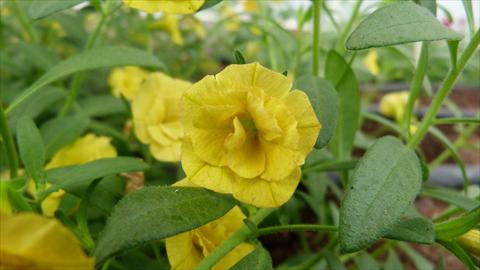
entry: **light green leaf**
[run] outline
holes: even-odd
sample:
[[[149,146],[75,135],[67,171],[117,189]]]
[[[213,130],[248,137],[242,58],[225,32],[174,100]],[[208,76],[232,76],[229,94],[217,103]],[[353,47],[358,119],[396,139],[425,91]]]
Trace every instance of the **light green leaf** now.
[[[433,270],[434,268],[433,264],[427,259],[424,257],[413,248],[406,243],[402,242],[398,242],[398,247],[400,247],[403,252],[409,257],[414,264],[416,268],[416,269],[427,270]]]
[[[315,112],[318,120],[319,120],[322,126],[314,148],[321,148],[329,142],[334,133],[337,122],[339,107],[339,98],[334,88],[326,81],[320,78],[310,75],[304,75],[295,81],[295,88],[303,91],[307,94]]]
[[[386,136],[379,139],[370,147],[353,172],[341,207],[339,233],[339,238],[342,251],[347,252],[353,252],[366,248],[389,233],[392,228],[399,222],[401,216],[411,204],[420,190],[422,181],[422,174],[419,160],[414,151],[408,148],[398,139],[390,136]]]
[[[344,265],[340,260],[339,257],[334,254],[330,251],[326,251],[328,252],[325,252],[325,257],[327,261],[328,266],[330,270],[345,270],[347,269]]]
[[[380,266],[377,262],[372,256],[365,252],[361,252],[363,253],[358,257],[355,258],[355,259],[358,269],[378,270],[380,270]]]
[[[230,270],[257,270],[255,269],[262,270],[269,270],[273,269],[272,262],[269,252],[260,245],[258,245],[255,250],[250,253],[234,265]]]
[[[87,70],[110,67],[131,65],[142,66],[147,66],[151,67],[162,68],[163,64],[153,55],[147,52],[134,48],[122,46],[107,46],[103,47],[95,48],[73,56],[61,62],[52,68],[40,78],[36,81],[27,89],[11,104],[7,110],[8,114],[37,91],[43,87],[57,80],[74,73]]]
[[[436,0],[418,0],[417,2],[423,7],[427,8],[435,17],[436,15],[437,5]]]
[[[469,270],[475,270],[479,269],[477,268],[474,260],[470,254],[461,246],[456,242],[454,241],[440,240],[436,241],[451,252],[468,267]]]
[[[37,180],[41,178],[42,170],[45,160],[45,150],[42,138],[38,129],[35,124],[31,119],[26,117],[22,117],[19,121],[17,125],[17,139],[20,155],[26,171],[29,176]]]
[[[389,249],[388,252],[388,256],[383,268],[383,269],[388,270],[402,270],[404,269],[402,264],[396,253],[393,249]]]
[[[86,2],[86,0],[34,0],[30,5],[28,9],[28,14],[30,18],[36,20],[48,16],[52,14],[72,7],[81,3]]]
[[[137,191],[128,194],[116,205],[105,227],[98,240],[94,253],[98,263],[102,263],[106,259],[118,253],[143,245],[150,241],[159,240],[196,228],[221,217],[235,205],[235,201],[229,196],[198,188],[174,187],[162,186],[158,187],[145,187]]]
[[[358,26],[351,34],[346,43],[347,50],[358,50],[367,49],[373,47],[382,47],[420,41],[447,40],[461,40],[463,36],[443,26],[432,14],[429,10],[413,3],[408,1],[404,1],[388,5],[377,10],[370,15],[363,21]]]
[[[437,239],[448,240],[453,239],[465,233],[474,228],[480,224],[480,206],[471,211],[457,218],[440,223],[435,225],[435,231]]]
[[[426,244],[433,244],[435,241],[435,230],[433,224],[430,220],[424,218],[418,217],[401,221],[384,237],[388,238],[403,241],[407,241],[415,243]]]
[[[58,59],[57,55],[46,47],[41,45],[23,42],[20,42],[17,46],[17,48],[21,54],[25,56],[25,58],[31,65],[44,71],[45,71],[54,66]],[[48,2],[47,0],[42,2]]]
[[[331,151],[336,158],[342,160],[349,158],[352,150],[356,132],[359,126],[360,102],[360,94],[356,78],[351,68],[341,55],[332,50],[327,54],[325,73],[325,77],[337,91],[340,100],[338,114],[338,119],[335,133],[330,143]]]
[[[421,195],[431,197],[457,206],[469,211],[473,210],[475,208],[480,206],[480,200],[473,200],[467,197],[462,195],[458,192],[441,187],[429,186],[423,186],[421,191]]]

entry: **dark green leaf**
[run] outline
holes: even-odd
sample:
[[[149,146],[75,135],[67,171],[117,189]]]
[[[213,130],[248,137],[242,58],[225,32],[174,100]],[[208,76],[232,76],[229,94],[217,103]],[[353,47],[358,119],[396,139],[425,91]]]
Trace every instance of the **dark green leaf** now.
[[[315,145],[316,148],[320,148],[326,145],[330,140],[334,134],[338,116],[339,106],[339,98],[334,88],[326,81],[320,78],[309,75],[304,75],[295,81],[295,88],[296,88],[305,92],[309,98],[317,117],[322,126]]]
[[[383,269],[388,270],[402,270],[404,269],[402,264],[396,253],[393,249],[389,249],[388,252],[388,256],[383,268]]]
[[[420,163],[414,151],[408,148],[398,139],[390,136],[386,136],[379,139],[369,148],[353,172],[343,201],[340,215],[339,238],[342,251],[347,252],[353,252],[366,248],[389,233],[392,228],[399,222],[401,216],[411,204],[420,190],[422,180]]]
[[[223,0],[206,0],[204,4],[200,7],[199,11],[209,8],[220,3]]]
[[[457,237],[461,235],[474,228],[480,224],[480,206],[471,211],[457,218],[440,223],[435,225],[435,231],[437,239],[449,240]]]
[[[45,150],[42,138],[38,129],[33,121],[30,118],[24,117],[19,120],[17,127],[17,138],[18,146],[21,158],[28,175],[36,180],[40,179],[42,172],[43,167],[45,160]]]
[[[21,54],[25,56],[25,58],[29,63],[37,68],[41,69],[43,72],[54,66],[58,59],[55,53],[43,46],[36,44],[21,42],[17,46],[17,48]],[[48,2],[47,0],[42,2]]]
[[[459,40],[463,38],[462,35],[455,32],[445,27],[434,17],[430,11],[413,3],[408,1],[404,1],[382,7],[371,14],[363,21],[359,25],[351,34],[346,43],[347,49],[354,50],[359,50],[374,47],[381,47],[413,42],[420,41],[447,40]]]
[[[95,95],[79,101],[79,104],[83,111],[81,111],[90,117],[98,117],[111,115],[116,114],[126,113],[127,109],[123,101],[119,98],[117,98],[111,95]]]
[[[98,263],[120,252],[143,245],[150,241],[158,240],[196,228],[222,216],[235,205],[234,200],[229,196],[198,188],[172,187],[161,186],[159,187],[145,187],[126,196],[116,205],[105,227],[98,240],[94,253]]]
[[[433,224],[430,220],[423,218],[419,217],[417,218],[413,218],[401,221],[385,236],[387,238],[404,241],[406,241],[423,244],[433,244],[435,241],[435,230]]]
[[[372,256],[365,252],[361,252],[363,253],[358,257],[355,258],[355,259],[358,269],[373,270],[380,270],[380,266],[375,260]]]
[[[441,187],[429,186],[423,186],[421,191],[421,195],[431,197],[439,200],[444,201],[462,208],[467,211],[471,211],[475,208],[480,206],[480,200],[473,200],[467,197],[462,195],[458,192]]]
[[[330,143],[331,151],[337,159],[343,160],[349,158],[352,150],[356,132],[359,126],[360,102],[360,94],[356,78],[351,68],[341,55],[332,50],[328,53],[326,62],[325,77],[334,87],[337,91],[340,100],[338,114],[338,119],[335,133]]]
[[[273,269],[272,264],[272,260],[269,253],[262,246],[258,245],[255,250],[250,253],[244,257],[231,268],[231,270],[269,270]]]
[[[86,2],[86,0],[34,0],[30,5],[28,10],[28,14],[30,18],[35,20],[52,14],[72,7],[81,3]]]
[[[338,256],[329,251],[328,250],[326,253],[325,251],[325,257],[327,261],[328,266],[330,270],[346,270],[346,268],[340,260]]]
[[[246,62],[241,52],[237,50],[235,50],[234,55],[235,56],[236,64],[245,64]]]
[[[451,252],[469,268],[469,270],[474,270],[478,269],[475,265],[474,259],[473,259],[466,250],[456,242],[454,241],[441,240],[437,240],[437,242]]]

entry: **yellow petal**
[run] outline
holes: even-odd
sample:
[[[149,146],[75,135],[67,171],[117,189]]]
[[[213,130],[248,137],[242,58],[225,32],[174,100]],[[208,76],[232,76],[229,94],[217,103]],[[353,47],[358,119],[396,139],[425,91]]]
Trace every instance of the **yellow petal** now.
[[[267,140],[272,140],[281,136],[282,136],[282,131],[280,127],[279,127],[272,111],[264,107],[264,98],[257,96],[260,94],[255,94],[253,90],[247,94],[247,107],[250,115],[255,123],[255,127],[260,131],[261,136]]]
[[[200,7],[204,4],[205,0],[124,0],[124,4],[132,8],[136,8],[148,13],[162,12],[178,14],[188,14],[196,12]]]
[[[55,219],[46,218],[32,213],[22,213],[14,216],[1,216],[0,221],[1,222],[0,231],[1,238],[0,245],[0,257],[1,265],[7,269],[26,269],[33,270],[56,269],[94,269],[95,263],[93,258],[88,258],[79,245],[77,240],[73,234]]]
[[[299,155],[298,151],[277,144],[263,140],[262,141],[262,147],[265,153],[266,157],[265,170],[261,176],[263,178],[270,181],[277,181],[285,178],[289,176],[295,168],[297,168],[299,164]]]
[[[170,263],[172,270],[178,270],[193,269],[200,263],[203,258],[203,254],[195,247],[191,239],[191,232],[185,232],[172,237],[167,238],[165,242],[168,259]]]
[[[181,141],[179,141],[167,146],[161,146],[157,144],[154,143],[150,145],[150,151],[155,159],[167,162],[176,162],[180,160],[181,158],[181,145],[182,145]]]
[[[374,75],[379,75],[380,73],[380,69],[378,63],[378,54],[376,50],[370,50],[366,57],[365,57],[363,61],[369,71]]]
[[[42,201],[41,206],[43,215],[49,217],[53,217],[55,212],[58,208],[65,193],[65,191],[63,190],[59,190],[50,194]]]

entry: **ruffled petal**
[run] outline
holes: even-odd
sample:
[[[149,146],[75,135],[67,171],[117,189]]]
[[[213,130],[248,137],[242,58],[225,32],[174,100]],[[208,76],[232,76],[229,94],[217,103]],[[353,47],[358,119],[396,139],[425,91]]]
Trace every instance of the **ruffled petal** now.
[[[150,151],[155,159],[162,161],[169,162],[175,162],[180,160],[181,158],[181,148],[182,144],[181,141],[175,141],[177,142],[173,142],[171,145],[165,146],[159,145],[154,143],[150,145]]]
[[[265,169],[261,177],[269,181],[277,181],[286,177],[291,174],[294,169],[298,167],[299,159],[299,154],[297,150],[293,150],[289,148],[270,142],[266,141],[262,141],[262,147],[264,151],[266,156],[266,160]]]

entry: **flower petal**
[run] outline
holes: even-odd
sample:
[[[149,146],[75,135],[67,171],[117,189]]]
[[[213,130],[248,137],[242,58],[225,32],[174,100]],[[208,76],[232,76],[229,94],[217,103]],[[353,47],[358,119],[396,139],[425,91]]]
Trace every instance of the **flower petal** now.
[[[277,181],[282,179],[286,177],[291,174],[294,168],[298,167],[299,159],[299,154],[297,150],[293,150],[289,148],[268,141],[262,140],[262,147],[264,151],[266,156],[266,160],[265,169],[261,177],[264,179],[271,181]]]
[[[181,158],[181,148],[182,144],[181,141],[177,141],[172,144],[167,146],[165,146],[159,145],[154,143],[150,145],[150,150],[154,158],[161,161],[171,162],[175,162],[180,160]]]

